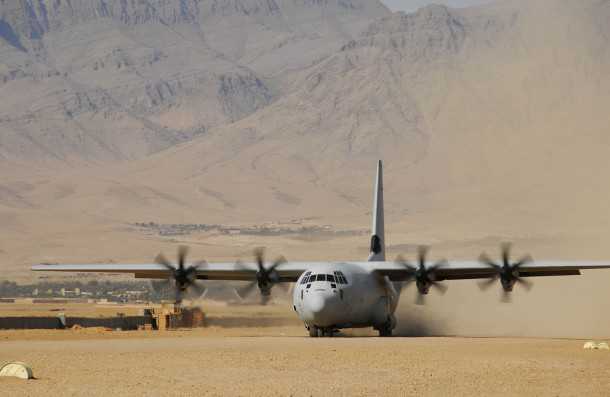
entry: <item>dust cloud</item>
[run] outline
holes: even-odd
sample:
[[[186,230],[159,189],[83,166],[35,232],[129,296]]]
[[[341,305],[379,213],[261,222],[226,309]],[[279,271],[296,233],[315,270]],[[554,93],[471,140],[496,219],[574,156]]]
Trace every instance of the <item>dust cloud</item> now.
[[[403,292],[397,314],[398,323],[395,334],[402,336],[461,336],[484,337],[542,337],[565,338],[606,338],[610,336],[610,294],[608,290],[610,283],[610,271],[587,271],[581,277],[532,278],[535,286],[528,292],[516,286],[510,303],[500,302],[501,290],[500,285],[482,293],[474,281],[460,281],[448,283],[449,289],[445,296],[436,295],[432,290],[424,306],[417,306],[413,303],[415,299],[415,291],[409,290]]]

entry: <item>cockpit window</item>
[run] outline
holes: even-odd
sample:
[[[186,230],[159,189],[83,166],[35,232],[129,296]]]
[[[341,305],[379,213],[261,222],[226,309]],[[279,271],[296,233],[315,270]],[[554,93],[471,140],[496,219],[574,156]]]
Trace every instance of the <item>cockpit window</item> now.
[[[305,284],[307,283],[309,279],[309,274],[310,276],[311,272],[306,272],[303,278],[302,279],[300,284]]]
[[[326,281],[326,275],[322,274],[319,274],[317,277],[317,281]]]
[[[335,283],[335,277],[332,275],[326,275],[327,279],[327,281],[334,283]]]
[[[341,271],[337,271],[335,273],[334,271],[335,277],[336,279],[339,284],[348,284],[347,280]]]

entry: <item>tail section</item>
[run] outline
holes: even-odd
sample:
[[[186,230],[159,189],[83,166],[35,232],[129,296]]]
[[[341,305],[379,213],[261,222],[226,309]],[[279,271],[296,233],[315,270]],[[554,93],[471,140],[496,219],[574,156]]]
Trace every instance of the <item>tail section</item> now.
[[[383,171],[382,162],[381,159],[378,163],[374,200],[372,229],[371,234],[370,253],[368,261],[385,261],[385,244],[384,221],[383,181]]]

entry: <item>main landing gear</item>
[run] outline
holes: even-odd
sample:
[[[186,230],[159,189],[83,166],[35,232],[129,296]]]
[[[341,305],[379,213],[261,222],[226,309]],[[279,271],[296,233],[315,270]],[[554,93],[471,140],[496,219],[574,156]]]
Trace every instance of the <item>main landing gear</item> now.
[[[382,337],[391,337],[392,335],[392,331],[395,327],[396,323],[394,316],[388,316],[387,321],[383,324],[380,326],[374,328],[379,332],[379,336]]]
[[[378,329],[379,335],[381,337],[391,337],[392,335],[392,329],[389,327],[385,326]]]

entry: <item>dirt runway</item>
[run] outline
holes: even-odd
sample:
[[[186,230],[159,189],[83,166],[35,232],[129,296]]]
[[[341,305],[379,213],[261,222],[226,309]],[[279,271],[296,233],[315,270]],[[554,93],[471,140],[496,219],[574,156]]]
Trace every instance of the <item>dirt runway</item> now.
[[[21,360],[31,364],[38,379],[28,382],[5,378],[0,380],[1,395],[8,396],[65,395],[83,396],[204,395],[345,395],[353,396],[388,395],[440,395],[605,396],[610,392],[610,353],[602,351],[584,351],[579,340],[454,338],[401,338],[343,337],[319,339],[304,338],[302,330],[293,326],[274,329],[242,329],[242,336],[222,336],[240,333],[235,330],[212,329],[159,333],[131,332],[109,332],[105,333],[65,331],[41,332],[7,331],[0,333],[0,361]]]

